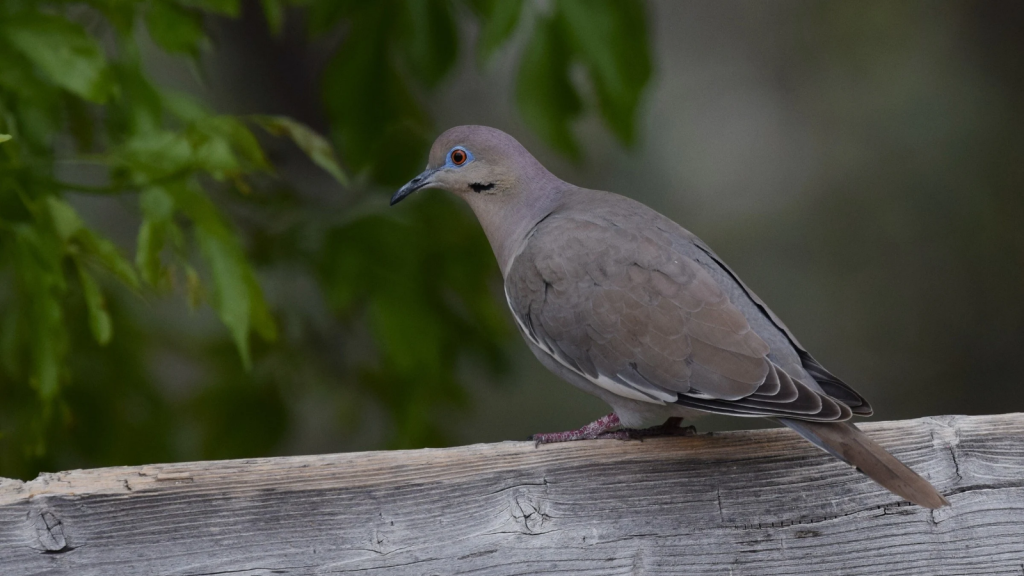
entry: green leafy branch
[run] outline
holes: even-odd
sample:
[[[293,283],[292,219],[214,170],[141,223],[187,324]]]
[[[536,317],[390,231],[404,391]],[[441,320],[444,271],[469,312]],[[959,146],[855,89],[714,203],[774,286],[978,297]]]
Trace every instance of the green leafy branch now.
[[[198,273],[189,261],[188,238],[193,240],[209,271],[213,294],[210,302],[231,333],[244,364],[250,366],[249,335],[253,331],[269,341],[275,337],[275,325],[237,233],[205,191],[203,177],[229,184],[243,194],[251,189],[246,179],[273,171],[258,140],[240,118],[213,115],[188,98],[157,88],[141,69],[132,23],[142,17],[156,43],[170,52],[195,57],[206,42],[201,12],[187,3],[156,1],[101,5],[89,28],[115,38],[112,58],[76,16],[40,10],[34,3],[0,7],[0,118],[5,154],[0,155],[0,232],[5,259],[16,277],[14,300],[23,304],[10,306],[5,322],[8,328],[3,357],[9,371],[27,376],[45,401],[54,397],[59,388],[66,351],[65,300],[75,283],[86,305],[90,330],[99,345],[110,343],[114,329],[98,269],[134,291],[140,289],[140,279],[154,288],[173,284],[173,273],[163,254],[169,249],[183,270],[191,302],[197,302],[202,291]],[[134,265],[124,258],[114,244],[86,225],[71,203],[61,198],[65,190],[90,193],[139,193],[142,216]],[[54,179],[53,139],[67,126],[80,151],[109,169],[110,186],[93,186]],[[328,142],[307,127],[284,117],[258,117],[253,120],[273,134],[291,139],[342,184],[348,182]],[[237,15],[237,1],[206,4],[211,11]],[[97,126],[97,113],[102,110],[106,126]]]
[[[437,85],[456,65],[459,46],[457,16],[459,3],[442,0],[387,0],[369,3],[310,3],[313,34],[323,34],[347,22],[351,31],[329,65],[323,90],[337,145],[353,170],[369,170],[377,181],[395,183],[416,170],[434,134],[427,114],[414,94]],[[580,150],[571,125],[581,116],[590,93],[602,118],[619,140],[628,145],[635,141],[637,109],[652,72],[644,5],[638,0],[554,0],[542,11],[539,4],[516,0],[468,0],[468,6],[479,21],[478,58],[482,65],[493,59],[502,47],[511,44],[517,31],[526,31],[516,81],[516,101],[524,122],[556,150],[578,159]],[[583,65],[591,86],[577,86],[570,73],[575,64]],[[388,158],[387,166],[374,161],[383,155]]]

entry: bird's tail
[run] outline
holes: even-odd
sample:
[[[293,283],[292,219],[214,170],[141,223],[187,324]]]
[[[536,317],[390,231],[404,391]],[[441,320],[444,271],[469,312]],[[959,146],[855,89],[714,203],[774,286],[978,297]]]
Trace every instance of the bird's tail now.
[[[847,422],[808,422],[780,418],[779,421],[797,432],[809,441],[843,461],[855,467],[873,480],[893,493],[920,506],[933,509],[949,505],[948,501],[927,481],[898,460],[851,423]]]

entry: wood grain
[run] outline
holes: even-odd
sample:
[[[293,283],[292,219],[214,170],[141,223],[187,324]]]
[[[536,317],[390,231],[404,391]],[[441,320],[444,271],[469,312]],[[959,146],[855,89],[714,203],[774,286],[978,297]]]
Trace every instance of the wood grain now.
[[[76,576],[334,574],[388,575],[643,574],[923,574],[1024,574],[1024,415],[939,417],[862,425],[872,437],[935,484],[953,505],[935,512],[909,505],[783,428],[634,442],[594,441],[542,446],[520,441],[439,449],[151,465],[44,474],[29,482],[0,479],[0,575],[70,574]]]

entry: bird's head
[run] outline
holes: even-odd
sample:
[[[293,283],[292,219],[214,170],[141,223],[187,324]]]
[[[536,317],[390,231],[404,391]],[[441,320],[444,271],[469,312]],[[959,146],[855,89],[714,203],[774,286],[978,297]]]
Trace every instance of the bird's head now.
[[[490,127],[469,125],[451,128],[437,138],[430,151],[428,165],[424,171],[401,188],[391,198],[392,206],[418,190],[435,188],[447,190],[463,198],[472,205],[507,200],[509,196],[524,188],[521,184],[527,182],[538,172],[548,173],[517,140],[503,132]]]
[[[514,255],[532,226],[552,211],[561,193],[568,185],[550,173],[514,138],[497,129],[481,126],[459,126],[442,133],[433,144],[426,169],[396,192],[391,199],[392,206],[418,190],[436,188],[447,190],[464,199],[476,215],[491,244],[503,273],[507,271]]]

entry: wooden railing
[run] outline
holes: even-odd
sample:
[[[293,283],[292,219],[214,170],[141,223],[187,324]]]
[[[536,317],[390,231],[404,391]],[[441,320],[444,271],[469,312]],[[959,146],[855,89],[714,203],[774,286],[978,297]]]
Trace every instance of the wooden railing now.
[[[387,575],[514,574],[865,574],[1024,574],[1024,414],[973,417],[951,416],[861,424],[872,437],[937,486],[953,505],[934,511],[910,505],[783,428],[630,442],[603,440],[534,447],[530,442],[513,442],[452,448],[186,463],[71,471],[44,475],[29,482],[0,479],[0,575],[63,574],[79,576],[333,574]]]

